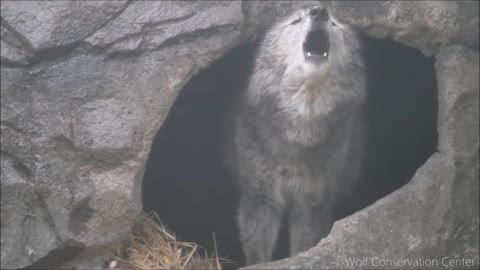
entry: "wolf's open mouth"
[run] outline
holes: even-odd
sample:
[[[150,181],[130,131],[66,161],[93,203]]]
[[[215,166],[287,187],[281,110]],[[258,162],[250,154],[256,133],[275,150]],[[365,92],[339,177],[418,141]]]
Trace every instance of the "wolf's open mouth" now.
[[[325,30],[320,29],[314,30],[310,32],[307,36],[306,40],[303,45],[304,55],[306,59],[316,59],[321,60],[328,59],[330,44],[328,34]]]

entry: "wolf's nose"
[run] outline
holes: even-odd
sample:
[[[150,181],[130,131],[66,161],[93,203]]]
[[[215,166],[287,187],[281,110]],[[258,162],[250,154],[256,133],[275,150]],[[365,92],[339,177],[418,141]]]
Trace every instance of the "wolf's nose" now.
[[[322,6],[317,6],[310,9],[309,13],[311,17],[315,20],[328,20],[328,12],[326,8]]]

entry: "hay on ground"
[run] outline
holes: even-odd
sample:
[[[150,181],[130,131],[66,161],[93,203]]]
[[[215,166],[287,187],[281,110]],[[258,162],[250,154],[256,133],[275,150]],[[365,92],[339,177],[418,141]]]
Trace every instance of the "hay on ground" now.
[[[122,243],[122,247],[117,250],[112,259],[108,262],[108,267],[114,269],[198,269],[221,270],[221,265],[220,261],[224,262],[224,259],[220,259],[216,254],[209,256],[206,251],[202,252],[200,247],[194,243],[178,241],[174,235],[166,230],[156,214],[143,214],[141,220],[132,228],[131,232]]]

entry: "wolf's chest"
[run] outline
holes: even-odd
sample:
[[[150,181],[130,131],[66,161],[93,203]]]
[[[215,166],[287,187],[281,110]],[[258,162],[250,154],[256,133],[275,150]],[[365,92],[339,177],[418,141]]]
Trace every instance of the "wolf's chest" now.
[[[291,201],[303,200],[304,197],[321,196],[324,191],[326,191],[328,184],[322,182],[326,179],[322,180],[320,176],[315,174],[314,170],[303,165],[304,166],[286,166],[278,169],[278,173],[275,182],[274,190],[276,199],[285,204],[290,204]]]

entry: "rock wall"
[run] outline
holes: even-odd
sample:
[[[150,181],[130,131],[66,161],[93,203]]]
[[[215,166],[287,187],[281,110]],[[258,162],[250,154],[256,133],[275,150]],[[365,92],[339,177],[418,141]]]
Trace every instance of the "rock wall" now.
[[[141,210],[141,179],[152,141],[180,90],[194,74],[239,44],[253,40],[277,17],[304,3],[258,1],[209,1],[187,2],[165,1],[2,1],[1,12],[1,268],[42,267],[99,267],[117,244],[122,233],[127,231]],[[439,88],[439,150],[417,173],[408,185],[366,209],[336,223],[330,236],[313,249],[290,259],[263,265],[262,268],[323,268],[346,267],[344,258],[366,256],[410,258],[434,256],[444,256],[473,259],[478,268],[479,211],[479,150],[478,123],[479,115],[478,2],[413,2],[391,1],[345,2],[330,3],[332,10],[343,20],[376,37],[389,37],[435,56]]]

